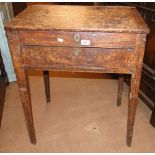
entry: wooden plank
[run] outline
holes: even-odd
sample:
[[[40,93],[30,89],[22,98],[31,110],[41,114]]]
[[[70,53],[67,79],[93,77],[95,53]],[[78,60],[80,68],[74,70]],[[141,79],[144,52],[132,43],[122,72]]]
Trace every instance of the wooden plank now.
[[[80,6],[46,5],[34,5],[32,6],[31,6],[26,9],[14,19],[6,27],[7,29],[30,30],[60,30],[87,31],[91,31],[114,32],[126,32],[133,33],[131,32],[142,33],[147,33],[150,31],[149,30],[140,16],[138,16],[139,12],[135,12],[136,8],[132,7],[123,7],[119,6],[115,7],[109,6],[95,6],[97,7],[91,6]],[[70,23],[68,24],[65,23]]]
[[[19,36],[19,40],[20,44],[29,45],[34,45],[53,46],[61,46],[88,47],[93,47],[112,48],[135,48],[136,36],[135,34],[123,33],[111,33],[91,32],[78,32],[58,31],[20,31],[18,32]],[[78,38],[77,39],[74,37],[78,36]]]
[[[106,70],[110,72],[111,71],[120,70],[128,72],[132,72],[134,67],[135,62],[134,59],[134,50],[122,49],[112,49],[92,48],[82,48],[62,47],[53,47],[33,46],[22,46],[21,49],[21,54],[24,66],[36,66],[41,67],[41,68],[46,66],[50,68],[51,67],[57,67],[57,70],[62,69],[67,67],[71,69],[76,67],[80,67],[81,69],[87,67],[91,68],[91,66],[95,72],[95,67],[97,71],[99,69],[97,68],[102,68],[102,71]]]

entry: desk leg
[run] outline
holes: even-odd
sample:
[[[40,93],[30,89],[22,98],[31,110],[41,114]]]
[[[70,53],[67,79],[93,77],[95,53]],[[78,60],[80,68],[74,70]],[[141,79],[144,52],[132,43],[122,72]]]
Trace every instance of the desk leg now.
[[[126,141],[128,146],[131,146],[133,134],[133,128],[135,120],[137,106],[138,100],[139,87],[140,83],[141,73],[143,61],[145,47],[146,35],[140,34],[136,36],[138,37],[137,38],[135,52],[135,61],[134,59],[135,64],[135,68],[134,72],[131,76],[130,87],[130,95],[128,107],[128,112],[127,129],[127,137]]]
[[[121,104],[122,99],[123,85],[124,78],[123,75],[119,75],[118,84],[118,91],[117,102],[117,106],[120,106]]]
[[[19,90],[21,100],[24,113],[26,124],[29,135],[30,140],[32,144],[36,144],[36,139],[34,127],[32,111],[31,98],[30,93],[29,82],[27,72],[21,69],[21,70],[16,71],[17,75]]]
[[[47,71],[43,71],[44,81],[45,89],[46,101],[47,103],[50,102],[51,98],[50,100],[50,85],[49,76],[49,72]]]
[[[7,34],[9,45],[14,66],[16,74],[17,81],[18,85],[19,91],[20,96],[23,109],[25,118],[25,120],[28,132],[31,143],[34,144],[36,143],[36,138],[35,133],[33,120],[32,109],[30,93],[29,82],[27,72],[24,68],[22,62],[21,56],[20,45],[18,37],[18,33],[15,31],[8,31]]]
[[[132,78],[131,76],[130,89],[130,95],[128,107],[128,113],[127,128],[127,145],[130,146],[131,146],[133,134],[133,128],[135,120],[137,106],[138,100],[139,83],[136,78]]]

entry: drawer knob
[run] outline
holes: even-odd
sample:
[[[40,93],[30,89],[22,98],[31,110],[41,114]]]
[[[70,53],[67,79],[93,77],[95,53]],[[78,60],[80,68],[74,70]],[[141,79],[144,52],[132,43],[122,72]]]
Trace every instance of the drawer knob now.
[[[79,56],[80,54],[80,49],[77,48],[73,50],[73,55],[75,56]]]
[[[74,41],[79,42],[80,40],[80,35],[79,34],[75,34],[74,37]]]

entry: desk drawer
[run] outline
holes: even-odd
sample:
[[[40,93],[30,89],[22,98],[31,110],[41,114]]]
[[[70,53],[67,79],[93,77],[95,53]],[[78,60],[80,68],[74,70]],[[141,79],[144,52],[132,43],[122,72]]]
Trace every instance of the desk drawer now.
[[[110,33],[90,32],[69,32],[55,31],[49,32],[51,31],[19,31],[19,40],[21,44],[32,45],[54,46],[63,46],[82,47],[93,47],[112,48],[134,48],[135,46],[136,38],[136,34],[130,33]]]
[[[50,47],[30,46],[22,46],[21,49],[21,55],[23,60],[24,66],[43,67],[56,67],[57,69],[61,68],[62,69],[66,67],[74,68],[78,67],[85,68],[98,68],[108,70],[116,70],[120,69],[123,73],[123,70],[131,71],[134,64],[134,56],[133,52],[135,52],[131,49],[112,49],[92,48],[81,48],[61,47]]]

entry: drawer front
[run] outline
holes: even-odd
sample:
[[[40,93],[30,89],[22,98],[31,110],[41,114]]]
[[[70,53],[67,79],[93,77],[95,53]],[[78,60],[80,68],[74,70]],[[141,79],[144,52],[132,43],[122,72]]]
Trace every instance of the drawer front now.
[[[63,46],[82,47],[93,47],[112,48],[134,48],[135,46],[136,38],[136,34],[130,33],[131,34],[125,33],[110,33],[90,32],[71,32],[55,31],[49,32],[51,31],[19,31],[19,40],[21,44],[32,45],[54,46]]]
[[[26,66],[33,67],[45,67],[49,68],[50,67],[54,67],[59,70],[59,69],[68,68],[72,69],[73,68],[90,68],[95,69],[106,70],[112,72],[116,70],[120,70],[120,72],[128,72],[132,70],[134,63],[134,51],[131,49],[112,49],[92,48],[82,48],[62,47],[50,47],[30,46],[22,46],[21,49],[21,53],[23,61],[25,68]]]

